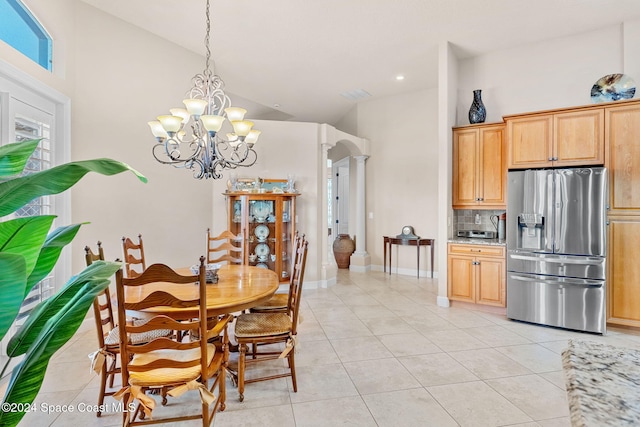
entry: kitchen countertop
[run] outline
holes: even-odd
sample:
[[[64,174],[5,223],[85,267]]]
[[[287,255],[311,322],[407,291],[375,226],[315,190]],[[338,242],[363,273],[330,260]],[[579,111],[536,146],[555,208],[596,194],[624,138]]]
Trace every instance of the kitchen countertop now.
[[[449,243],[470,244],[484,245],[501,246],[506,246],[506,240],[492,239],[473,238],[461,237],[453,237],[447,240]]]
[[[640,350],[619,347],[588,341],[570,340],[568,348],[562,352],[562,358],[572,427],[603,426],[640,426]]]

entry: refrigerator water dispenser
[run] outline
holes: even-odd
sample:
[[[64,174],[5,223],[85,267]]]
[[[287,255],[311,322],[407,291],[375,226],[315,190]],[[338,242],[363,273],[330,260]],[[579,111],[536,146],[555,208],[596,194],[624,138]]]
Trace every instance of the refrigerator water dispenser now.
[[[518,216],[517,248],[522,249],[529,249],[540,250],[544,248],[544,218],[542,214],[522,213]]]

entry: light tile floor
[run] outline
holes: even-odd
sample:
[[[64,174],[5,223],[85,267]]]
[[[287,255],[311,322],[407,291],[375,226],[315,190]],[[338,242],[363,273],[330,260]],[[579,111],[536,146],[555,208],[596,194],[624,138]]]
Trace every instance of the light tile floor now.
[[[303,321],[299,329],[300,344],[297,353],[298,393],[293,393],[289,378],[246,385],[244,402],[238,402],[236,389],[228,382],[227,410],[216,415],[215,426],[405,426],[570,426],[560,354],[572,337],[640,349],[640,334],[612,329],[604,336],[573,332],[511,321],[502,315],[461,307],[444,308],[436,306],[437,280],[385,274],[381,272],[356,273],[340,270],[337,285],[327,289],[305,290],[302,301]],[[70,405],[75,412],[29,413],[19,426],[117,426],[122,422],[120,413],[107,413],[98,419],[92,411],[81,412],[84,404],[96,404],[98,378],[90,372],[87,354],[95,349],[96,341],[91,322],[86,325],[52,360],[37,402],[52,405]],[[284,368],[284,361],[276,361],[258,370],[275,372]],[[155,411],[184,411],[184,406],[171,403],[166,407],[158,407]],[[185,396],[180,399],[197,405],[197,395]],[[174,425],[200,425],[196,421]]]

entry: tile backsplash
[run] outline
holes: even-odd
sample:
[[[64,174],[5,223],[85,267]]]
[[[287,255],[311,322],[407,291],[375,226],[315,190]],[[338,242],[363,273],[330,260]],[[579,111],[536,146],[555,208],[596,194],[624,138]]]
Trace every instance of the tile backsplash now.
[[[493,215],[499,215],[505,212],[504,210],[453,210],[453,222],[454,226],[453,232],[455,237],[457,231],[471,230],[486,231],[498,231],[489,218]],[[480,224],[475,224],[476,215],[480,215]]]

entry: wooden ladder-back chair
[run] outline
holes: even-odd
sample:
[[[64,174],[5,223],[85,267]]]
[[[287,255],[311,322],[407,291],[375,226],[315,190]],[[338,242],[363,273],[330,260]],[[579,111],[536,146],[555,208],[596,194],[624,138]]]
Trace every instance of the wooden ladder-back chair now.
[[[107,288],[95,298],[93,304],[94,315],[97,331],[99,349],[90,355],[92,362],[92,367],[101,377],[101,382],[98,401],[99,409],[103,407],[104,397],[114,395],[116,391],[107,391],[107,380],[109,384],[109,388],[113,388],[115,376],[121,372],[117,359],[120,352],[119,330],[116,325],[116,319],[113,312],[112,300],[109,288]],[[147,342],[158,336],[170,336],[173,331],[164,329],[152,334],[148,333],[136,334],[132,338],[135,343],[142,343]],[[98,241],[98,254],[93,253],[89,246],[85,246],[85,259],[87,267],[97,260],[105,260],[102,244]],[[140,323],[140,319],[133,319],[133,323]],[[96,416],[101,417],[101,411],[97,410]]]
[[[306,263],[308,242],[304,238],[299,248],[293,271],[293,281],[294,285],[292,289],[290,303],[286,312],[258,313],[241,314],[236,321],[235,334],[240,350],[238,362],[238,389],[240,402],[244,400],[244,384],[284,377],[292,377],[293,390],[297,393],[297,387],[294,356],[295,350],[300,301]],[[246,368],[247,364],[268,360],[278,359],[288,357],[288,372],[282,374],[246,379]],[[278,352],[269,351],[261,352],[256,351],[259,345],[281,343],[285,344],[283,352]],[[254,350],[252,358],[247,358],[248,344],[251,344]]]
[[[116,274],[116,285],[118,304],[118,319],[120,334],[123,388],[116,394],[116,398],[122,398],[125,403],[137,402],[134,409],[124,404],[123,426],[149,424],[198,419],[202,419],[202,426],[210,426],[217,409],[224,410],[226,394],[225,383],[228,349],[227,323],[234,317],[230,315],[208,319],[206,303],[206,279],[205,258],[201,256],[199,274],[182,276],[164,264],[153,264],[136,278],[124,278],[121,269]],[[198,390],[202,401],[199,414],[179,414],[183,411],[170,410],[163,418],[151,418],[156,402],[154,398],[146,394],[149,390],[161,390],[163,405],[167,394],[177,398],[187,390]],[[180,330],[186,338],[181,341],[160,337],[141,345],[132,344],[130,337],[136,333],[149,333],[159,329]],[[173,284],[177,293],[180,284],[190,284],[189,292],[193,295],[180,298],[170,292],[171,286],[165,287],[166,290],[151,290],[145,293],[140,287],[157,282]],[[133,325],[126,323],[126,314],[129,310],[147,313],[150,317],[143,323]],[[193,319],[191,314],[186,318],[179,314],[180,309],[197,309],[198,318]],[[147,295],[141,300],[135,297],[127,298],[128,293]],[[209,380],[215,378],[213,382],[209,387]],[[217,388],[217,396],[212,392]]]
[[[294,276],[295,278],[294,270],[298,260],[299,250],[305,240],[305,235],[300,236],[296,230],[293,244],[293,248],[292,252],[294,256],[291,262],[291,271],[289,271],[290,276],[288,293],[275,293],[272,298],[261,304],[250,309],[250,312],[287,312],[287,311],[291,304],[292,293],[294,288]]]
[[[217,236],[212,236],[209,227],[207,230],[207,263],[217,263],[244,264],[244,259],[243,242],[241,236],[237,236],[230,231],[226,230]]]
[[[95,320],[98,339],[99,350],[91,354],[92,363],[92,367],[95,371],[100,373],[101,383],[99,392],[97,417],[101,416],[101,409],[103,406],[105,396],[112,396],[114,392],[106,390],[107,381],[109,381],[109,387],[113,388],[115,375],[121,372],[118,366],[117,359],[119,352],[119,342],[110,295],[108,287],[94,299],[93,306]],[[97,260],[105,260],[102,244],[99,240],[97,243],[98,250],[97,254],[93,253],[89,246],[85,246],[85,259],[87,267]]]
[[[146,264],[143,243],[141,234],[138,235],[138,244],[134,243],[130,238],[122,236],[123,248],[123,252],[126,275],[129,278],[134,278],[138,276],[146,269]]]

